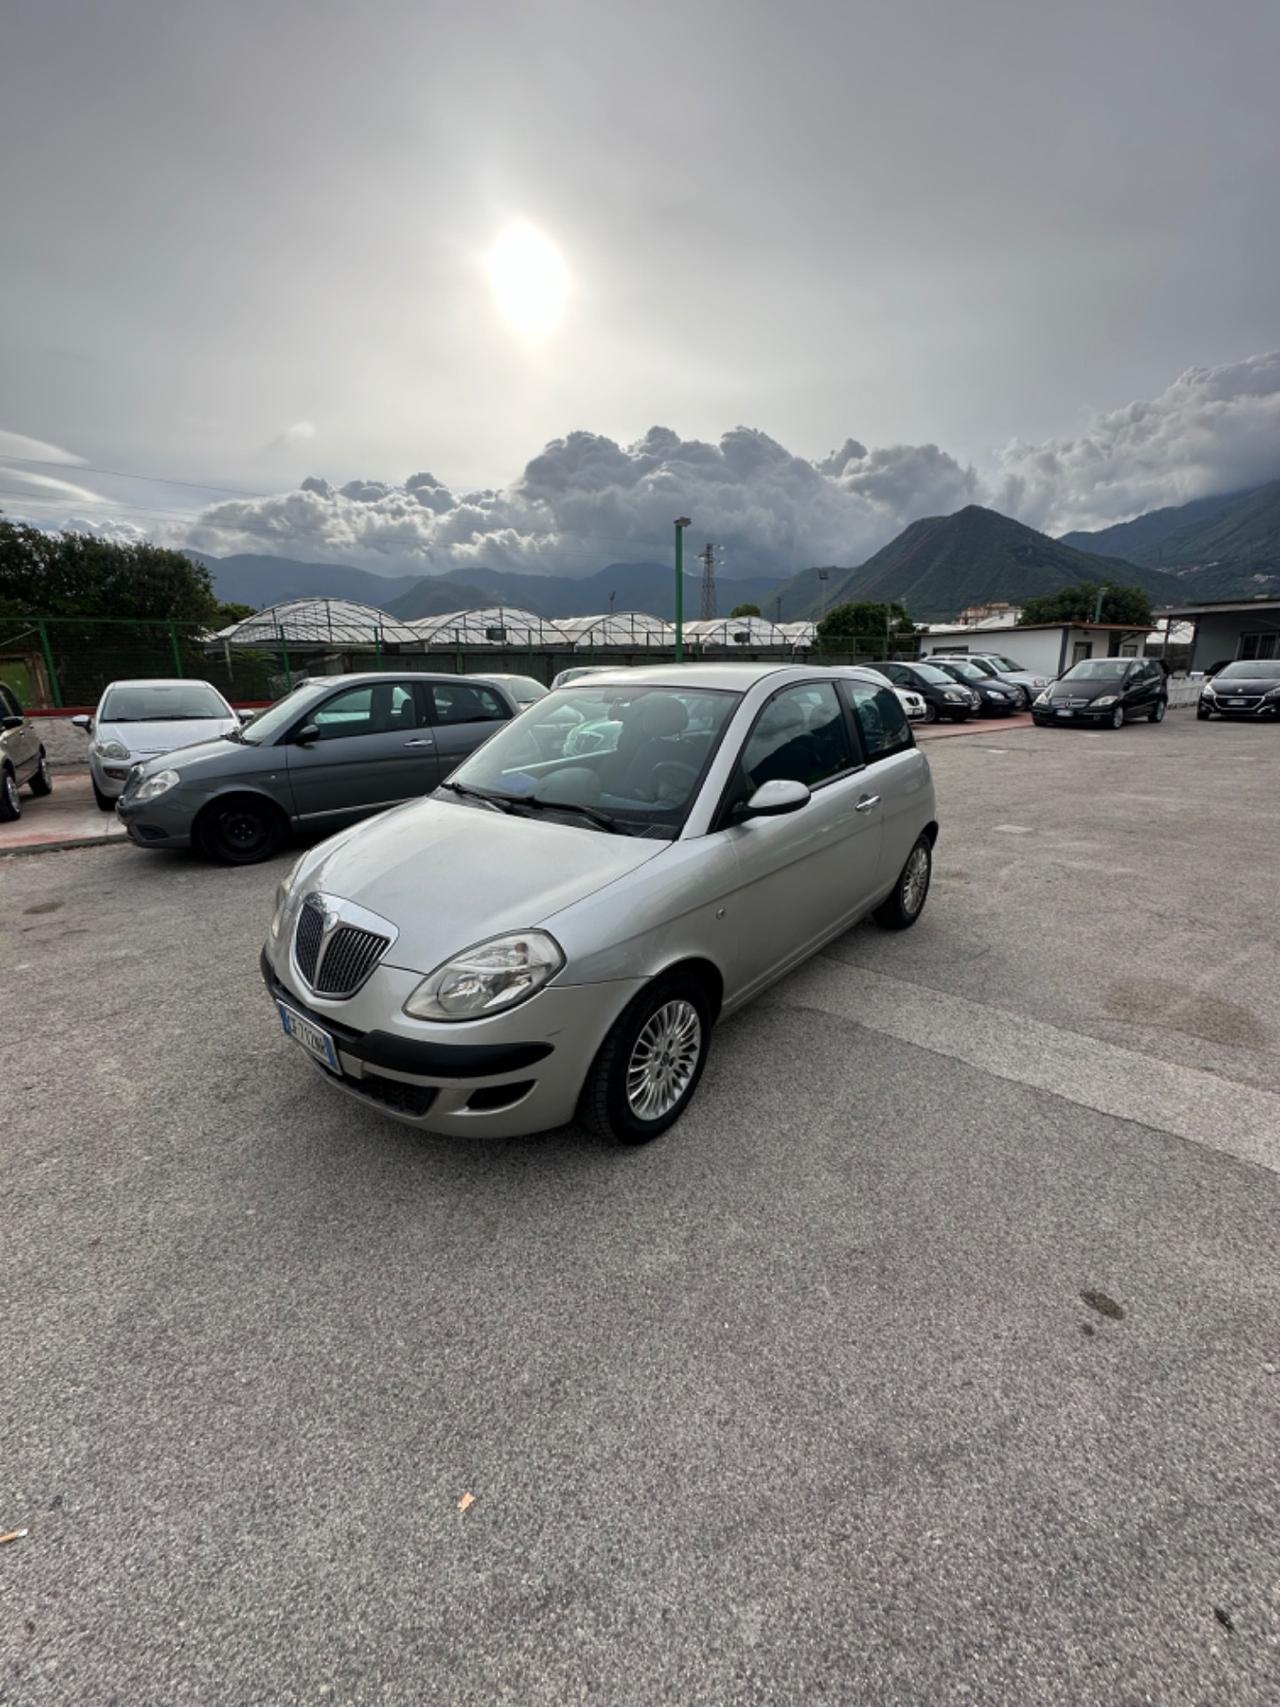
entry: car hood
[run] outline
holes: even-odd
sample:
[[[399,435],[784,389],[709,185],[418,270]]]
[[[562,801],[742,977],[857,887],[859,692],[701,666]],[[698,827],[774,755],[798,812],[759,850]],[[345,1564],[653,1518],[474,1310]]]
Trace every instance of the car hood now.
[[[1224,678],[1220,677],[1213,678],[1208,685],[1212,686],[1215,694],[1224,697],[1239,695],[1252,696],[1272,691],[1280,687],[1280,672],[1256,677]]]
[[[399,935],[386,963],[425,974],[453,954],[503,932],[530,928],[660,855],[669,843],[596,831],[542,819],[517,818],[484,808],[426,799],[395,808],[322,844],[304,863],[295,882],[294,897],[316,891],[353,901],[397,925]]]
[[[112,740],[122,743],[136,760],[215,739],[224,733],[240,726],[235,718],[213,717],[190,721],[166,720],[147,722],[113,723],[109,721],[97,724],[95,739],[103,743]]]

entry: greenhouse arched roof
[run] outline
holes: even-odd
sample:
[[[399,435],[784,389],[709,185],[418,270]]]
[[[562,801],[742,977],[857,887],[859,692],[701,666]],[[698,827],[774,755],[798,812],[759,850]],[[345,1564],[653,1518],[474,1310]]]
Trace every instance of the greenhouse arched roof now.
[[[565,637],[559,625],[532,612],[515,607],[484,607],[416,619],[410,625],[417,640],[424,644],[465,646],[488,645],[509,646],[564,645]]]
[[[683,625],[686,638],[707,645],[767,647],[785,647],[793,644],[791,637],[781,628],[770,621],[760,617],[702,619]]]
[[[558,626],[575,646],[637,646],[670,644],[673,634],[672,626],[647,613],[627,611],[561,619]]]
[[[283,602],[265,609],[221,631],[216,638],[235,645],[268,645],[282,641],[301,646],[373,646],[386,643],[414,644],[418,639],[412,627],[373,607],[342,599],[306,598]]]

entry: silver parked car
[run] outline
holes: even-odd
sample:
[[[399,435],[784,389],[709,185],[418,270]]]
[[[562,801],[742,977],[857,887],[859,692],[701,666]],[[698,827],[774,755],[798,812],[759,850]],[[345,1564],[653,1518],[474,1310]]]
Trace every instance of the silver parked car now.
[[[97,805],[104,811],[113,810],[133,764],[205,740],[216,739],[240,727],[241,720],[221,694],[208,682],[176,678],[123,680],[107,685],[93,715],[76,715],[70,722],[92,737],[89,752],[90,776]]]
[[[42,797],[51,794],[53,785],[46,753],[36,728],[26,716],[13,690],[0,682],[0,821],[13,821],[21,817],[22,805],[19,787],[28,783],[33,796]]]
[[[972,663],[987,675],[1019,688],[1018,709],[1027,709],[1037,694],[1049,685],[1049,677],[1023,669],[1007,656],[993,653],[967,652],[932,654],[926,661],[940,663]]]
[[[514,701],[498,683],[457,676],[388,672],[307,679],[246,727],[133,767],[115,809],[133,841],[141,847],[196,847],[225,863],[252,864],[276,852],[291,829],[335,828],[433,790],[441,779],[517,711]]]
[[[584,697],[582,681],[526,710],[449,776],[435,795],[344,833],[303,855],[279,887],[261,965],[283,1027],[336,1088],[433,1132],[504,1137],[556,1127],[578,1114],[597,1131],[629,1143],[661,1134],[683,1112],[700,1081],[712,1026],[869,912],[890,929],[912,925],[926,902],[937,826],[931,773],[892,690],[870,672],[742,663],[623,669],[590,681],[591,715],[614,724],[613,741],[585,752],[548,753],[548,730],[576,730],[587,710],[556,724],[557,701]]]

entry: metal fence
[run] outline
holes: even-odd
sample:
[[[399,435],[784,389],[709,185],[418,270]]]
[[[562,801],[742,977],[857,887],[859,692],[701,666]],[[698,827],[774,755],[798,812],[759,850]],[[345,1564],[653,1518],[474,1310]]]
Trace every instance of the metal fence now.
[[[626,666],[674,662],[674,647],[648,644],[598,646],[530,641],[515,644],[395,643],[375,638],[369,646],[319,645],[289,639],[283,632],[247,646],[218,638],[199,625],[171,620],[24,618],[0,619],[0,678],[16,692],[23,706],[33,711],[93,707],[109,681],[145,677],[186,677],[208,681],[235,703],[275,700],[304,677],[359,671],[408,670],[464,674],[509,673],[529,676],[547,685],[563,668],[602,665]],[[869,662],[885,656],[886,638],[883,633],[842,640],[838,648],[707,644],[692,634],[685,639],[685,661],[767,660],[781,663],[806,660],[830,665]],[[913,653],[910,636],[891,636],[892,656]]]

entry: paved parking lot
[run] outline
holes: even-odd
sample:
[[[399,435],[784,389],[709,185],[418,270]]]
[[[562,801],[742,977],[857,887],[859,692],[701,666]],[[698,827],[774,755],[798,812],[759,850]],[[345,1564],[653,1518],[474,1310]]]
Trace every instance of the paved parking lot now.
[[[903,937],[860,927],[721,1030],[699,1098],[675,1133],[638,1152],[606,1151],[576,1131],[487,1147],[424,1139],[331,1095],[277,1032],[255,969],[277,867],[237,872],[111,847],[0,864],[5,1308],[0,1313],[0,1529],[30,1532],[0,1549],[0,1702],[20,1704],[461,1703],[1261,1703],[1276,1700],[1280,1663],[1280,972],[1275,887],[1280,829],[1280,729],[1199,724],[1182,713],[1115,733],[1023,730],[931,745],[943,821],[936,886],[922,923]]]

